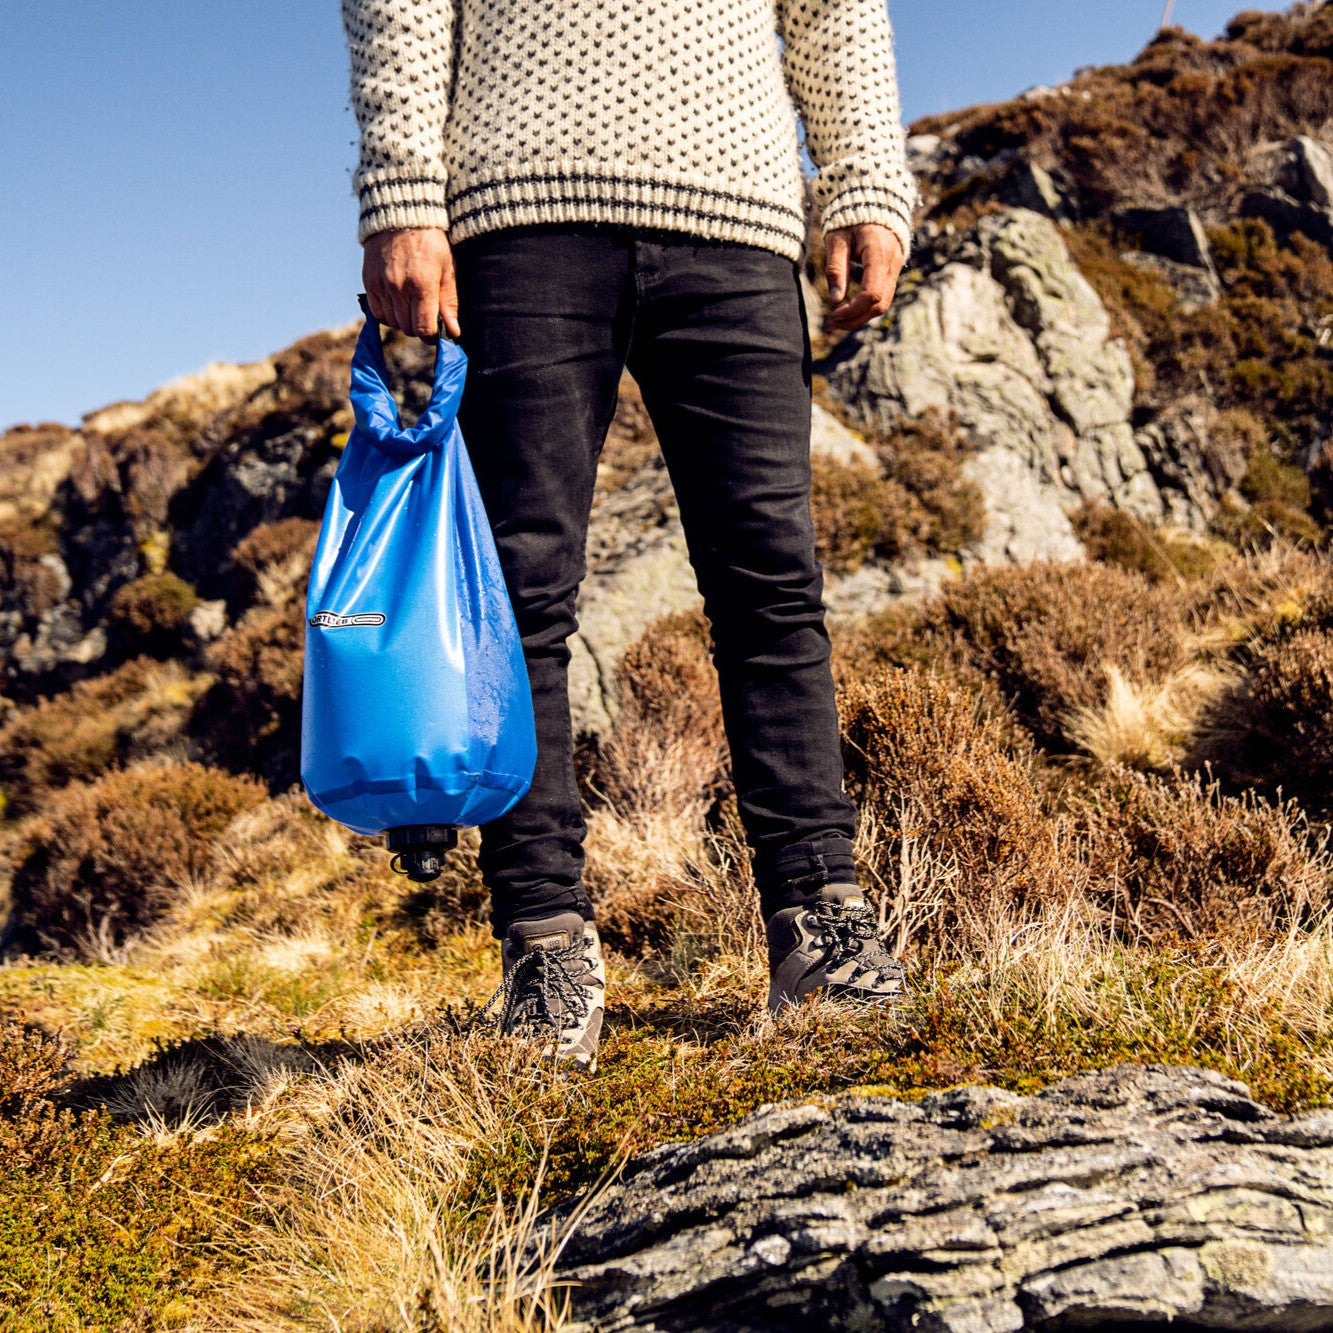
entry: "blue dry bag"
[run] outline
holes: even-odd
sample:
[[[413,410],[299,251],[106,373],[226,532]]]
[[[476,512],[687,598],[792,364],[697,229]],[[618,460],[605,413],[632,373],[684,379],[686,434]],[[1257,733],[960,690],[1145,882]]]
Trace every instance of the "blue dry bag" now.
[[[462,349],[440,336],[430,403],[413,428],[403,428],[389,388],[378,324],[368,316],[353,355],[351,400],[356,420],[332,483],[312,568],[306,610],[301,776],[315,806],[361,834],[388,833],[390,848],[424,840],[413,835],[487,822],[506,812],[528,789],[537,753],[529,678],[494,543],[456,419],[467,367]]]

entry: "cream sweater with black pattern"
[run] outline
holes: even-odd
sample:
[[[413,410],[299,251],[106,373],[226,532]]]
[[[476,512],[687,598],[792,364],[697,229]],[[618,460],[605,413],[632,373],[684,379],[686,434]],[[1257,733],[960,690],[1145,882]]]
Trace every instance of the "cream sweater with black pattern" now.
[[[916,187],[906,165],[891,29],[884,0],[341,0],[350,55],[352,103],[361,129],[360,162],[353,181],[361,204],[360,238],[392,228],[439,226],[456,242],[495,228],[547,221],[608,221],[746,242],[798,259],[805,245],[805,199],[793,102],[805,126],[808,152],[819,170],[812,188],[825,232],[856,223],[883,223],[909,248]]]

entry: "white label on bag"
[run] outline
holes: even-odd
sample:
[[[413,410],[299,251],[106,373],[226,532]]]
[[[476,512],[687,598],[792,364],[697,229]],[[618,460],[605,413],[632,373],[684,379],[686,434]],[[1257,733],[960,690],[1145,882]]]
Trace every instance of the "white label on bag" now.
[[[353,626],[377,626],[385,623],[386,617],[380,613],[360,613],[349,615],[342,615],[328,611],[319,611],[308,620],[311,627],[334,628]]]

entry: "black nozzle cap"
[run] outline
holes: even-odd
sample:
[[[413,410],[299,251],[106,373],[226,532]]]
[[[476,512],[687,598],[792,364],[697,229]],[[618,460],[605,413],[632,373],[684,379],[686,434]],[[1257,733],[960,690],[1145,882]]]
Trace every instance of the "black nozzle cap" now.
[[[395,869],[417,883],[427,883],[439,877],[443,869],[443,854],[457,846],[457,827],[445,825],[398,826],[385,832],[387,847],[394,854],[392,864]]]

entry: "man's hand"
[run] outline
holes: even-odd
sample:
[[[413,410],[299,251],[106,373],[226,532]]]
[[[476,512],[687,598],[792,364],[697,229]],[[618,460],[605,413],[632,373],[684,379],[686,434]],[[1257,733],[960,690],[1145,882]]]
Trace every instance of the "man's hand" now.
[[[452,253],[445,232],[437,228],[387,230],[370,236],[364,244],[363,283],[372,315],[381,323],[421,338],[435,338],[441,315],[450,337],[459,337],[458,304]]]
[[[825,317],[825,329],[850,331],[885,313],[889,309],[904,263],[902,244],[888,228],[880,224],[860,224],[834,230],[826,235],[826,277],[833,308]],[[849,298],[849,271],[853,258],[861,264],[860,292]]]

